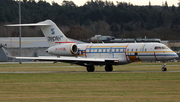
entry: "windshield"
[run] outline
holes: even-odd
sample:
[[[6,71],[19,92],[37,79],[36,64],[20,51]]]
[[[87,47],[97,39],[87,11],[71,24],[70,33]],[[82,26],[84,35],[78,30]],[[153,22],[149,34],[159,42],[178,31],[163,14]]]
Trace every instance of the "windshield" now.
[[[153,49],[168,49],[168,47],[164,46],[163,47],[161,46],[157,46]]]

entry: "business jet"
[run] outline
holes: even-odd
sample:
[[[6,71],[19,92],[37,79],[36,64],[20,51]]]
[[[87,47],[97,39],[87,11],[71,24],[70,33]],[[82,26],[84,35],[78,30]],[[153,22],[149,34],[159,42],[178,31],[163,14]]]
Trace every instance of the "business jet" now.
[[[16,59],[28,59],[46,61],[63,62],[80,65],[86,67],[88,72],[94,72],[95,68],[94,66],[97,65],[101,66],[105,65],[105,71],[113,71],[113,65],[121,65],[139,61],[162,61],[162,71],[166,71],[167,70],[166,65],[166,61],[178,58],[178,55],[165,45],[160,43],[100,43],[96,44],[90,43],[78,44],[75,42],[69,40],[61,31],[56,25],[55,23],[50,20],[46,20],[38,23],[28,24],[19,24],[5,25],[8,26],[40,26],[40,27],[50,46],[46,51],[48,53],[57,56],[55,57],[16,57]]]

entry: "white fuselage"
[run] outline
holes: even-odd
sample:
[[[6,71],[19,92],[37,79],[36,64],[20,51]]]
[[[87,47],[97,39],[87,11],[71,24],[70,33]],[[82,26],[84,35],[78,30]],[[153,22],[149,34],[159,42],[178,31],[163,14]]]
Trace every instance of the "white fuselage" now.
[[[104,58],[119,59],[119,64],[124,64],[139,61],[164,61],[173,59],[177,57],[178,57],[178,55],[166,46],[164,44],[158,43],[121,43],[99,44],[95,44],[89,43],[91,44],[79,44],[77,45],[79,50],[78,51],[78,56],[85,58]]]

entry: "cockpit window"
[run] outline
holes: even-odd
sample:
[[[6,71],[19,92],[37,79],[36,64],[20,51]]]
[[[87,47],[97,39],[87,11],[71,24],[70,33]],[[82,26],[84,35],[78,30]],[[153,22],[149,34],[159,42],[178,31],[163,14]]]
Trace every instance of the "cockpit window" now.
[[[169,49],[166,47],[162,47],[162,49]]]
[[[155,47],[155,49],[161,49],[161,47]]]
[[[168,48],[164,46],[164,47],[157,46],[153,49],[168,49]]]

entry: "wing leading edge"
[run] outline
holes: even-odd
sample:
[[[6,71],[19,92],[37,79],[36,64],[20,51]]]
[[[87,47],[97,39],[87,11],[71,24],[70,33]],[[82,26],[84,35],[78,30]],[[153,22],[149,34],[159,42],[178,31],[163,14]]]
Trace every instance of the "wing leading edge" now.
[[[88,62],[105,62],[105,60],[104,59],[90,58],[82,58],[68,57],[58,57],[60,58],[56,57],[14,57],[17,59],[25,59],[34,60],[49,61],[65,61],[69,62],[78,61],[85,62],[83,61]]]
[[[110,59],[96,58],[81,58],[77,57],[79,58],[73,57],[58,57],[60,58],[56,57],[16,57],[14,58],[19,59],[26,60],[24,59],[29,60],[33,60],[46,61],[50,61],[61,62],[74,63],[72,62],[83,63],[95,63],[97,64],[100,63],[98,64],[103,63],[109,62],[113,63],[117,63],[120,61],[117,59]]]

